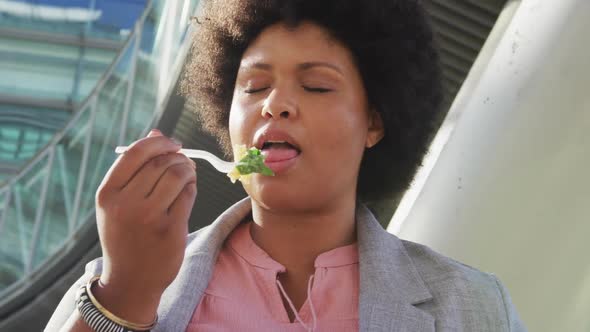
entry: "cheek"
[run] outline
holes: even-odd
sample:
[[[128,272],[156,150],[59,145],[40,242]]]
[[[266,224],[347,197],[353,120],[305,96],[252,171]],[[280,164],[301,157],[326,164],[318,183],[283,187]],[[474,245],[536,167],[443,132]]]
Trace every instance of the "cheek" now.
[[[241,129],[241,125],[240,125],[243,121],[243,116],[239,114],[235,111],[233,109],[230,111],[229,122],[229,127],[230,137],[232,144],[232,145],[238,143],[239,141],[239,137]]]
[[[320,180],[325,188],[340,188],[336,190],[343,190],[354,182],[358,175],[358,171],[363,154],[366,134],[366,129],[363,129],[363,124],[365,123],[359,115],[349,114],[343,114],[340,111],[338,115],[334,114],[329,117],[322,117],[321,121],[314,122],[313,139],[313,154],[309,165],[312,170],[309,174],[316,174],[319,176],[313,177],[314,187]]]
[[[327,148],[335,151],[346,150],[364,150],[365,143],[368,125],[368,120],[366,116],[366,102],[364,96],[354,89],[346,89],[339,93],[306,105],[310,109],[314,111],[310,116],[317,127],[314,133],[315,139]]]
[[[344,151],[349,151],[349,153],[354,153],[354,151],[363,150],[366,138],[367,130],[367,124],[360,110],[342,110],[339,112],[332,112],[315,122],[318,126],[315,131],[315,140],[327,150],[340,154]]]
[[[238,104],[232,104],[229,117],[229,127],[230,137],[232,145],[237,144],[245,144],[249,142],[248,137],[249,126],[250,128],[249,122],[252,122],[250,117],[247,116],[248,112],[244,109]]]
[[[250,102],[237,94],[234,94],[230,110],[229,119],[229,125],[230,137],[232,144],[246,144],[248,145],[252,143],[252,138],[257,126],[262,119],[260,115],[260,111],[262,108],[262,101],[258,100]]]
[[[357,181],[359,167],[364,149],[364,139],[365,135],[358,116],[338,114],[333,116],[324,117],[313,123],[313,130],[308,130],[311,146],[309,158],[305,157],[305,178],[298,182],[304,188],[308,188],[305,195],[312,203],[323,202],[326,197],[333,197],[350,193],[355,186]]]

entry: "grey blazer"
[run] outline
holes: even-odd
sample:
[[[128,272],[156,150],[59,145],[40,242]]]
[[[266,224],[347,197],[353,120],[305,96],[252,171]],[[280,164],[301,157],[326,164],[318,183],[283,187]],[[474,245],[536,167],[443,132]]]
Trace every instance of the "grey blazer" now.
[[[359,204],[356,211],[360,277],[359,302],[359,330],[363,332],[397,331],[419,332],[424,331],[463,331],[476,332],[527,331],[520,320],[505,288],[494,275],[482,272],[443,256],[422,245],[402,240],[384,230],[367,208]],[[235,227],[251,212],[251,203],[248,197],[231,207],[221,215],[212,224],[189,235],[184,261],[177,277],[164,293],[158,311],[159,323],[153,331],[162,332],[185,331],[210,279],[217,256],[224,241]],[[75,309],[74,302],[74,291],[93,276],[101,273],[102,261],[100,257],[87,264],[85,273],[70,289],[63,298],[44,331],[58,331]]]

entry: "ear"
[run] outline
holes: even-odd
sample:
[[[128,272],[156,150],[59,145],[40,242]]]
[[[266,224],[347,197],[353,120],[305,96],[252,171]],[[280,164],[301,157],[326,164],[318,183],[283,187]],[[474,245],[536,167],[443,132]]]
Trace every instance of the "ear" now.
[[[365,144],[366,148],[370,148],[377,144],[384,136],[385,133],[383,121],[379,113],[375,110],[371,108],[369,115],[369,126],[366,140]]]

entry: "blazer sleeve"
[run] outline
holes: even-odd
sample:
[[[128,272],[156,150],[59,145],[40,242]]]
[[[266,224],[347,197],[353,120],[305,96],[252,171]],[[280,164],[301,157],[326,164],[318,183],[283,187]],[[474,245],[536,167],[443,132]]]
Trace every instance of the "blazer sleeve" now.
[[[86,263],[85,272],[67,291],[56,308],[44,330],[46,332],[52,332],[59,331],[65,324],[76,308],[75,303],[75,296],[76,292],[80,287],[88,282],[93,276],[100,275],[102,271],[102,258],[97,258],[87,264]]]
[[[527,330],[520,318],[512,301],[507,289],[502,283],[495,275],[491,274],[491,276],[495,281],[500,293],[506,315],[507,325],[507,331],[514,332],[526,332]]]

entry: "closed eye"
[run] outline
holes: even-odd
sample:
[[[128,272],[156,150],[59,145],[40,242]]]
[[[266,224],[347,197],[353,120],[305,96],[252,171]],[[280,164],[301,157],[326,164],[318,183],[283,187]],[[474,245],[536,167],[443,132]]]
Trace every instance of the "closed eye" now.
[[[244,90],[245,93],[252,94],[256,93],[261,92],[267,89],[269,87],[262,87],[264,88],[252,89],[248,89]]]
[[[305,86],[301,86],[305,89],[304,90],[308,92],[323,93],[331,92],[332,91],[331,89],[321,88],[317,88]]]

